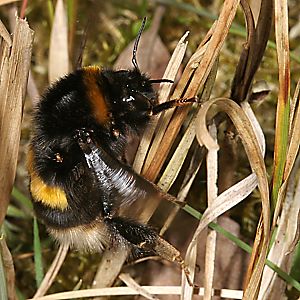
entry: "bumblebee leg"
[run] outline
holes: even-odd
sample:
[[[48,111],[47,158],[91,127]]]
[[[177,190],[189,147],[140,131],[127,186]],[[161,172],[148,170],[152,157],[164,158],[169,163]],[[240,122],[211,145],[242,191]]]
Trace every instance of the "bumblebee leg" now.
[[[190,104],[199,102],[199,99],[196,95],[195,97],[189,98],[184,98],[176,99],[164,102],[153,107],[152,110],[152,114],[155,115],[165,110],[176,107],[190,105]]]
[[[192,286],[192,282],[189,276],[189,271],[186,266],[178,250],[162,238],[148,226],[126,218],[120,217],[114,217],[107,220],[115,229],[133,248],[134,254],[142,255],[145,254],[155,254],[166,260],[173,262],[177,262],[186,275],[188,283]]]
[[[142,252],[155,252],[155,247],[157,240],[159,236],[148,226],[137,222],[133,220],[122,217],[113,217],[105,219],[105,220],[108,225],[112,226],[116,232],[120,235],[132,246],[136,249]]]
[[[189,286],[194,286],[190,277],[190,273],[183,259],[180,254],[180,253],[177,249],[162,238],[158,236],[155,248],[154,249],[155,251],[160,257],[169,261],[176,262],[180,265],[181,268],[184,272],[187,279]]]

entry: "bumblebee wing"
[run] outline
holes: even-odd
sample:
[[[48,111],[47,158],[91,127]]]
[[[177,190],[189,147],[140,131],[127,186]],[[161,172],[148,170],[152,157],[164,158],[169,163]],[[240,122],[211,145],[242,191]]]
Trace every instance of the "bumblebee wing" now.
[[[73,199],[70,201],[74,207],[81,211],[81,214],[94,215],[96,211],[99,212],[104,210],[104,204],[108,198],[107,191],[105,191],[97,181],[96,178],[84,160],[75,166],[72,170],[71,179],[69,185],[65,190],[68,198]]]
[[[100,146],[96,145],[91,139],[84,140],[80,139],[79,145],[84,153],[87,164],[94,176],[97,183],[97,188],[106,191],[107,199],[109,203],[104,203],[104,205],[111,205],[117,207],[124,205],[129,205],[137,200],[141,200],[150,197],[161,197],[161,192],[151,183],[136,173],[129,167],[123,164],[118,160],[112,156]]]

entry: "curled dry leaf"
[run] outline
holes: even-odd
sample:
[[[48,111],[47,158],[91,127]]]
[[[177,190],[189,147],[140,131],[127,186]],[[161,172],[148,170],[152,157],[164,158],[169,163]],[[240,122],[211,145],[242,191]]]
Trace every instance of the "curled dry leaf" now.
[[[240,182],[232,188],[219,195],[213,204],[214,205],[213,209],[206,211],[196,231],[192,242],[189,248],[188,253],[195,243],[198,234],[221,212],[220,209],[225,211],[230,208],[250,194],[256,185],[256,179],[258,183],[262,198],[263,213],[264,221],[264,241],[262,246],[264,249],[263,254],[260,258],[259,268],[262,270],[264,263],[268,242],[270,217],[269,212],[268,186],[267,175],[263,159],[262,150],[264,150],[264,145],[259,146],[258,139],[249,119],[240,106],[231,100],[223,98],[216,99],[213,99],[203,104],[202,108],[199,111],[199,117],[196,135],[199,141],[209,149],[217,149],[218,146],[209,134],[206,127],[206,116],[210,107],[215,104],[228,114],[235,126],[242,140],[254,174],[250,175],[244,182]],[[233,196],[231,193],[235,194],[234,202],[230,201],[232,198],[225,202],[229,206],[224,205],[224,195],[228,197],[228,195]],[[255,272],[256,280],[253,285],[259,285],[259,271]],[[247,183],[247,189],[236,191],[236,187],[241,188],[244,183]],[[217,210],[217,214],[213,211]],[[258,286],[253,289],[258,289]]]
[[[244,199],[254,190],[257,185],[257,177],[255,173],[253,173],[247,177],[225,191],[216,198],[211,207],[208,208],[204,213],[198,228],[199,233],[211,222],[216,218],[225,212],[230,209]],[[217,149],[217,145],[210,135],[207,129],[206,124],[206,116],[210,107],[217,99],[207,102],[203,107],[198,114],[197,127],[196,125],[197,130],[196,134],[198,140],[208,148],[211,147],[211,149]],[[262,154],[264,156],[265,148],[265,142],[263,134],[253,113],[253,111],[251,115],[249,104],[244,103],[244,106],[248,116],[250,116],[247,126],[250,128],[252,127],[255,129],[255,133],[256,137],[259,142],[259,147]],[[247,132],[242,127],[244,138],[250,139],[250,136],[247,136]],[[247,118],[243,118],[243,120],[241,119],[238,124],[244,123]],[[239,109],[240,113],[242,113],[241,107]]]

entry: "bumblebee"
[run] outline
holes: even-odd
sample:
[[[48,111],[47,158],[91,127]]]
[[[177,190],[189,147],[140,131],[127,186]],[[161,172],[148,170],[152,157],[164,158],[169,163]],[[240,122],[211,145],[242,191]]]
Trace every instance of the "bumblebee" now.
[[[153,88],[153,83],[169,80],[152,80],[140,72],[136,60],[137,47],[144,25],[145,19],[135,42],[132,61],[134,66],[132,70],[114,70],[95,67],[84,67],[60,79],[46,90],[35,110],[33,117],[32,136],[28,153],[28,168],[30,180],[30,191],[37,217],[45,224],[50,234],[61,244],[67,243],[76,249],[94,252],[99,252],[106,248],[121,245],[138,253],[148,253],[157,254],[166,259],[182,262],[178,251],[158,235],[153,229],[136,218],[124,213],[137,201],[154,197],[161,197],[162,192],[153,184],[134,172],[123,160],[124,154],[129,136],[140,136],[152,116],[168,108],[192,102],[195,100],[174,100],[161,104],[157,104],[157,96]]]

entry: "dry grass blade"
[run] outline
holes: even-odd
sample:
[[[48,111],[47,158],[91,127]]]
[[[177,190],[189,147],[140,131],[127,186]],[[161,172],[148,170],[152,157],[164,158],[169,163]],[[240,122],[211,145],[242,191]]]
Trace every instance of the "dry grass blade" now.
[[[66,11],[64,7],[63,0],[58,0],[56,4],[54,19],[52,27],[50,43],[49,56],[49,75],[48,73],[50,83],[69,72],[69,66],[68,43],[68,35],[67,18]]]
[[[14,300],[16,299],[15,286],[15,273],[12,255],[11,254],[8,248],[5,240],[3,236],[0,240],[0,254],[1,254],[0,258],[3,262],[3,266],[6,272],[5,271],[7,286],[7,291],[8,299],[10,300]]]
[[[2,28],[1,33],[4,33],[4,39],[1,38],[0,51],[1,55],[0,60],[0,92],[1,96],[0,111],[0,155],[2,158],[0,161],[0,189],[1,193],[0,202],[0,228],[3,223],[7,209],[15,177],[17,162],[20,137],[22,115],[30,63],[33,38],[33,33],[28,26],[27,22],[18,18],[16,21],[16,26],[14,31],[12,43],[8,37],[2,23]],[[4,265],[6,268],[8,297],[15,300],[15,293],[13,277],[14,273],[12,259],[4,241],[2,241],[2,249],[1,253],[4,261],[11,262]]]
[[[4,25],[0,19],[0,33],[1,39],[3,39],[6,43],[9,46],[7,47],[11,47],[12,43],[11,35],[9,33]]]
[[[216,247],[216,240],[217,236],[215,231],[209,229],[208,232],[206,242],[205,264],[204,285],[205,290],[204,295],[204,299],[210,300],[213,289],[214,267],[215,263]],[[218,148],[209,150],[207,154],[207,200],[208,208],[210,208],[217,197],[218,191],[217,183],[218,175]],[[210,135],[214,140],[217,144],[217,129],[214,123],[209,128]]]
[[[112,296],[128,296],[139,295],[139,293],[133,289],[128,287],[110,287],[112,288],[94,289],[90,289],[78,291],[58,293],[38,298],[35,300],[49,300],[70,299],[74,299],[101,296],[99,297]],[[181,286],[142,286],[147,292],[153,295],[180,295]],[[219,296],[223,298],[234,299],[242,299],[243,292],[239,290],[221,289],[222,290],[215,289],[213,295]],[[200,296],[204,295],[204,288],[199,288],[194,291],[194,295]]]
[[[33,38],[33,33],[30,29],[26,21],[18,19],[13,36],[12,46],[5,43],[1,43],[0,73],[0,92],[1,96],[0,117],[0,151],[2,159],[0,161],[0,189],[1,193],[0,204],[0,224],[2,224],[5,216],[15,176],[20,135],[20,129],[28,75],[30,65],[31,53]]]
[[[190,148],[195,136],[195,120],[193,119],[190,123],[173,155],[163,173],[158,183],[158,185],[163,191],[167,192],[170,188],[174,182],[183,164],[187,154]]]
[[[149,293],[143,288],[128,274],[123,273],[119,275],[119,278],[129,287],[135,290],[141,295],[147,299],[154,300],[159,300],[158,298],[153,296]]]
[[[297,235],[297,228],[299,220],[300,204],[300,179],[295,184],[298,169],[300,164],[299,158],[291,175],[291,180],[290,180],[278,226],[275,241],[268,256],[268,259],[280,267],[284,271],[288,273],[290,272],[291,265],[293,256],[291,252],[295,244],[295,240]],[[262,285],[259,296],[259,299],[267,299],[284,298],[284,294],[286,287],[286,282],[279,278],[277,273],[269,268],[265,268],[263,275]]]
[[[183,121],[188,108],[181,108],[181,110],[177,110],[177,117],[177,121],[175,125],[174,120],[175,116],[173,115],[176,109],[172,109],[166,112],[161,119],[162,120],[159,127],[157,129],[157,133],[154,139],[144,166],[143,171],[144,176],[149,179],[153,181],[155,180],[162,165],[166,157],[168,152],[167,148],[169,148],[174,140],[178,130],[181,125]],[[184,71],[173,95],[172,99],[179,99],[182,95],[184,89],[187,84],[192,76],[195,70],[198,66],[201,59],[207,47],[207,43],[202,43],[190,59]],[[210,39],[211,33],[208,33],[206,40]],[[171,133],[167,135],[166,133],[169,127]],[[178,116],[178,112],[182,111],[181,115],[182,116]],[[173,117],[172,125],[170,125],[172,117]],[[175,131],[171,130],[175,128]]]
[[[262,254],[258,256],[259,263],[256,264],[255,275],[251,282],[250,297],[248,293],[246,296],[250,299],[254,292],[258,290],[260,279],[262,269],[264,265],[265,257],[268,244],[269,234],[269,225],[270,219],[268,191],[268,184],[266,171],[261,151],[261,147],[258,142],[256,135],[248,118],[241,108],[234,102],[225,98],[219,98],[217,99],[213,99],[205,103],[199,112],[201,117],[202,129],[205,127],[205,117],[207,112],[211,105],[215,104],[229,115],[244,144],[245,150],[249,159],[252,170],[256,174],[259,188],[261,193],[262,201],[264,224],[262,248]],[[218,146],[205,129],[202,134],[197,136],[201,142],[212,149],[218,149]],[[204,227],[201,221],[196,231],[192,242],[189,247],[189,251],[194,246],[196,237]]]
[[[294,115],[296,108],[298,101],[299,103],[300,87],[300,79],[299,79],[296,86],[293,98],[291,99],[290,108],[290,125],[289,130],[290,136],[292,131],[294,120]],[[290,140],[290,137],[289,138]]]
[[[168,79],[175,80],[177,74],[185,54],[187,45],[186,39],[189,33],[187,31],[180,40],[177,45],[170,60],[163,77]],[[133,165],[133,169],[139,173],[141,172],[143,165],[146,170],[147,168],[147,163],[144,164],[147,152],[157,124],[158,119],[156,119],[151,126],[148,126],[144,134],[138,149]],[[161,89],[159,93],[159,97],[158,101],[160,102],[167,101],[172,87],[168,84],[164,84]],[[154,148],[157,149],[160,143],[156,142],[157,147],[153,144],[150,150]],[[148,157],[152,155],[149,153]]]
[[[172,98],[192,98],[198,93],[199,89],[205,82],[219,54],[219,52],[223,44],[235,14],[239,1],[237,0],[232,0],[225,2],[218,20],[197,50],[190,60],[186,67],[174,93]],[[157,177],[158,173],[168,154],[180,128],[190,108],[184,107],[177,110],[165,132],[163,139],[164,142],[159,152],[156,153],[154,160],[145,173],[145,177],[153,181]]]
[[[299,167],[299,160],[297,165],[296,158],[298,154],[300,141],[300,119],[299,96],[299,81],[297,85],[293,99],[293,103],[292,107],[296,108],[295,113],[293,108],[292,108],[290,124],[290,136],[283,177],[283,182],[279,191],[278,198],[278,202],[283,204],[282,211],[276,235],[276,241],[272,247],[268,258],[289,273],[289,269],[291,261],[291,249],[294,245],[297,233],[297,228],[299,220],[299,213],[300,207],[299,196],[300,198],[299,189],[299,180],[296,189],[294,185],[296,174],[294,174]],[[281,295],[286,285],[282,280],[278,279],[278,275],[268,268],[264,270],[264,275],[262,283],[262,289],[260,293],[260,299],[265,299],[270,298],[274,295]],[[279,207],[278,205],[274,215],[276,219],[279,214]],[[291,187],[286,194],[286,189],[289,185]]]
[[[61,245],[53,261],[44,278],[41,284],[35,294],[33,298],[34,299],[42,296],[45,295],[55,279],[63,263],[67,254],[69,247],[68,245]]]
[[[196,116],[193,117],[186,130],[182,138],[163,173],[158,183],[158,186],[165,191],[168,191],[174,182],[182,166],[188,152],[191,146],[195,136],[195,126]],[[194,152],[189,168],[185,174],[185,178],[182,184],[182,186],[177,196],[177,201],[183,202],[185,199],[200,167],[204,156],[204,149],[199,149]],[[217,74],[218,60],[214,65],[214,66],[201,92],[201,98],[203,102],[207,101],[211,94]],[[176,215],[179,210],[178,206],[173,208],[164,224],[164,225],[160,232],[161,236],[165,232],[172,222]]]
[[[290,139],[287,152],[286,162],[284,171],[283,178],[284,181],[288,180],[289,177],[293,167],[298,153],[300,142],[300,108],[299,101],[300,83],[300,79],[297,85],[294,98],[294,102],[296,107],[295,115],[294,113],[292,119],[290,119]]]

